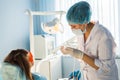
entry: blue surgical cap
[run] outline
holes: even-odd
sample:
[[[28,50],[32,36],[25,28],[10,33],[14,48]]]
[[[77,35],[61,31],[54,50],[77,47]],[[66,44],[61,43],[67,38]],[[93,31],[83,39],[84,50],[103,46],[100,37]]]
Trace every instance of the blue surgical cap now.
[[[82,24],[89,23],[90,22],[92,11],[91,13],[91,8],[88,2],[84,1],[79,1],[81,2],[76,3],[72,6],[70,8],[67,13],[66,17],[69,24]]]

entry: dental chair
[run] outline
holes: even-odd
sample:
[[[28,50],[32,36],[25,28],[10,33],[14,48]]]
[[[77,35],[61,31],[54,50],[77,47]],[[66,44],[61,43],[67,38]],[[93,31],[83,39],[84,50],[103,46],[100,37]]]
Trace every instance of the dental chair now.
[[[77,70],[81,69],[80,68],[80,66],[79,61],[75,60],[74,62],[74,58],[70,57],[72,56],[67,56],[61,55],[63,56],[59,55],[57,55],[51,58],[46,58],[42,60],[38,61],[36,69],[36,72],[40,73],[42,75],[46,76],[47,80],[59,80],[63,78],[68,78],[70,73],[73,71],[73,67]],[[75,61],[75,67],[74,67],[73,63],[74,64]]]

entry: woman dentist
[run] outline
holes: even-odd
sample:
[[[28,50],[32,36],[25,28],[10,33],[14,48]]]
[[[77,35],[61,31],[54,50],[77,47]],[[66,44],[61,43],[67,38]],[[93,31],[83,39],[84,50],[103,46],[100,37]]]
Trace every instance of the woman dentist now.
[[[71,27],[72,32],[76,34],[78,38],[79,48],[80,49],[69,48],[71,47],[66,47],[62,46],[61,48],[61,52],[66,55],[67,54],[68,54],[80,60],[80,63],[83,71],[84,79],[85,80],[118,80],[118,71],[115,60],[115,49],[116,45],[113,38],[111,34],[103,25],[99,24],[99,22],[92,22],[90,21],[92,12],[91,13],[91,8],[88,2],[83,1],[79,1],[81,2],[76,3],[72,6],[70,8],[67,13],[66,17],[68,22]]]

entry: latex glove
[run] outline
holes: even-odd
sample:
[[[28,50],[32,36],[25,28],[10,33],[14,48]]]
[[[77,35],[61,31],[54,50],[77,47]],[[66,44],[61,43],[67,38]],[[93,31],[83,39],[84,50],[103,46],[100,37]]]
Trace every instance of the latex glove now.
[[[61,46],[61,49],[60,49],[62,53],[66,55],[67,54],[68,54],[76,58],[81,59],[83,58],[84,53],[80,50],[68,47]]]
[[[81,72],[78,70],[76,71],[75,71],[71,73],[70,72],[69,79],[75,78],[73,79],[80,80],[81,76]]]

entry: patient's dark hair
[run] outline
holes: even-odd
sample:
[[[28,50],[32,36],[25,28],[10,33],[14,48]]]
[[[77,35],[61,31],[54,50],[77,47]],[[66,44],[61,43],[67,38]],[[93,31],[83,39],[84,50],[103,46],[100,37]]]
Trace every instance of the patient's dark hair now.
[[[25,72],[27,80],[28,79],[29,80],[33,80],[32,77],[32,75],[30,71],[30,64],[27,58],[28,51],[27,51],[23,49],[19,49],[15,50],[12,50],[4,60],[4,62],[7,62],[13,65],[19,66],[21,68],[22,72]]]

